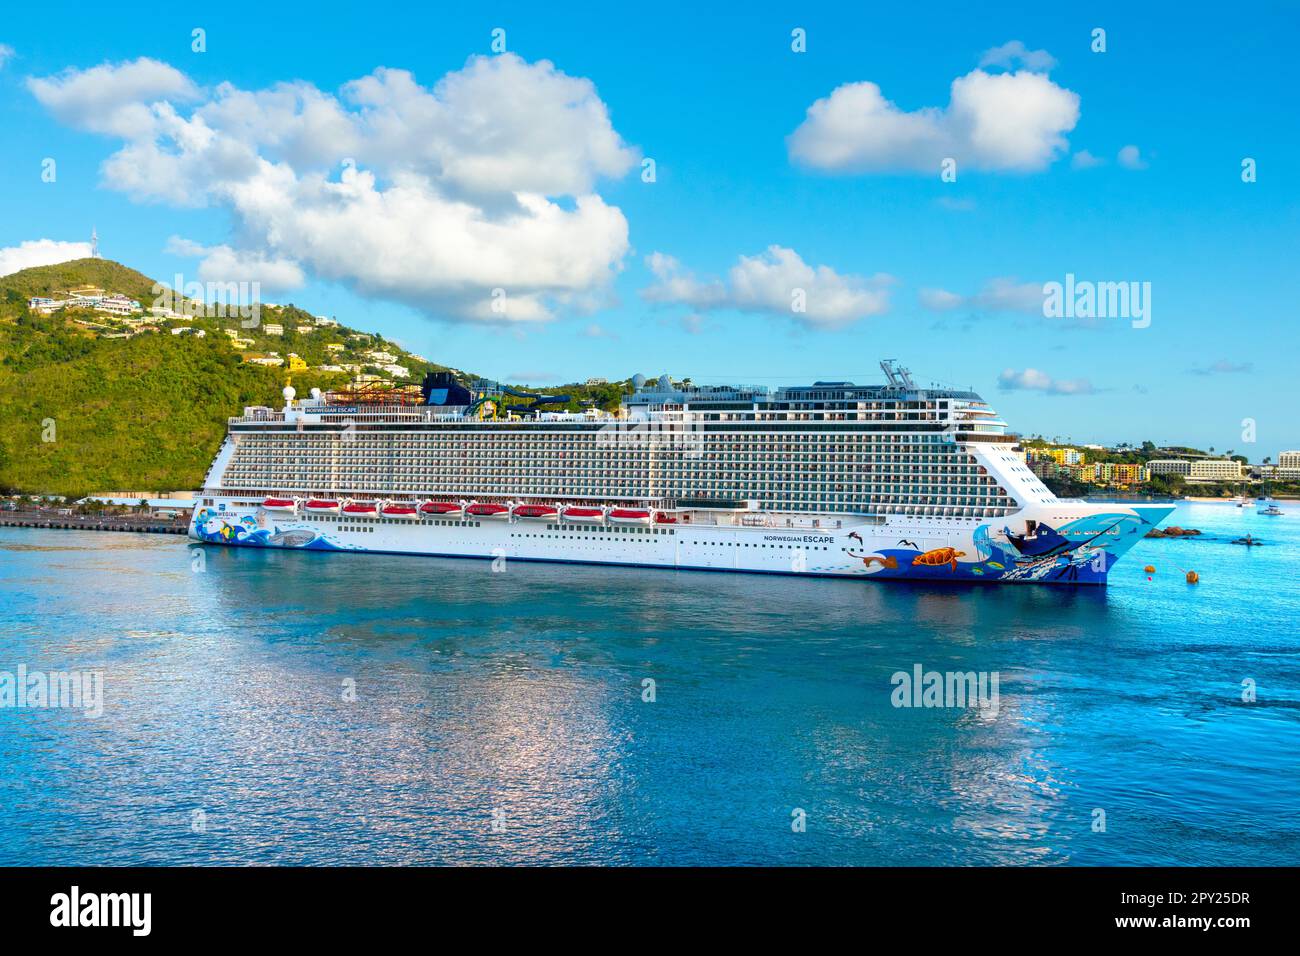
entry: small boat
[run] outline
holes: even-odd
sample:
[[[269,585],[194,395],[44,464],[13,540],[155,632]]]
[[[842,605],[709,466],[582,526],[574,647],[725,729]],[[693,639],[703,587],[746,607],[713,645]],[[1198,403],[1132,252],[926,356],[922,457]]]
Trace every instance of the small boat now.
[[[438,517],[460,517],[464,512],[464,508],[460,503],[428,501],[419,506],[419,512],[423,515]]]
[[[378,512],[378,505],[374,502],[350,502],[342,507],[342,513],[346,515],[368,517],[375,516]]]
[[[632,508],[612,508],[608,514],[608,519],[611,523],[634,525],[647,525],[651,523],[651,514],[649,510]]]
[[[655,523],[660,524],[673,524],[677,523],[677,519],[675,516],[662,512],[657,512],[655,516]]]
[[[571,506],[562,510],[561,517],[566,521],[585,523],[603,523],[605,519],[604,509],[593,507]]]
[[[1284,513],[1278,507],[1274,499],[1265,495],[1256,499],[1257,514],[1264,515],[1280,515]]]
[[[339,513],[340,507],[340,501],[332,499],[309,499],[304,506],[304,512],[311,514],[335,514]]]
[[[410,519],[419,519],[419,512],[417,508],[409,504],[405,503],[392,502],[384,506],[381,511],[382,516],[386,517]]]
[[[555,520],[558,515],[558,509],[553,505],[523,504],[515,507],[512,512],[516,518],[535,520]]]
[[[492,503],[470,504],[465,510],[468,515],[481,518],[506,519],[510,516],[510,509],[507,505]]]
[[[292,499],[269,497],[262,502],[262,508],[267,511],[278,513],[294,513],[297,509],[297,502]]]

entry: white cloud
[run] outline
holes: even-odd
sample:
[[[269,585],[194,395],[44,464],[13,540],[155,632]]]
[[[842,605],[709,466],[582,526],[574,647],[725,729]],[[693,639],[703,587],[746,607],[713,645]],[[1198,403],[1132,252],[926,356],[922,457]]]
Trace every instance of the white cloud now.
[[[1071,163],[1072,168],[1078,170],[1084,170],[1098,167],[1105,164],[1105,160],[1092,154],[1087,150],[1080,150],[1072,156]]]
[[[84,242],[69,242],[46,239],[24,241],[17,246],[0,248],[0,277],[29,268],[60,263],[89,257],[91,253],[90,243]]]
[[[991,48],[983,53],[979,62],[980,67],[992,66],[1013,69],[1017,66],[1036,72],[1050,71],[1058,62],[1045,50],[1029,50],[1021,40],[1012,40],[997,47]]]
[[[62,123],[89,131],[128,138],[147,136],[154,131],[157,121],[155,106],[166,101],[188,102],[198,96],[198,89],[190,79],[170,65],[148,58],[140,58],[134,61],[118,64],[105,64],[85,70],[70,68],[57,76],[46,78],[28,78],[27,83],[30,92]]]
[[[9,59],[13,57],[15,52],[14,48],[8,44],[0,43],[0,69],[3,69]]]
[[[930,310],[943,312],[961,309],[1003,313],[1012,312],[1042,315],[1044,297],[1041,284],[1023,283],[1012,277],[1000,277],[989,280],[977,294],[963,295],[946,290],[934,288],[921,289],[918,296],[922,306]]]
[[[198,268],[198,278],[205,283],[256,283],[262,293],[287,291],[299,288],[306,282],[302,267],[292,260],[270,257],[261,252],[235,249],[225,244],[208,247],[180,237],[171,237],[165,249],[174,255],[201,258]]]
[[[1138,147],[1130,144],[1125,146],[1120,149],[1117,155],[1117,161],[1122,167],[1132,170],[1143,170],[1147,168],[1148,164],[1142,157]]]
[[[240,244],[209,249],[203,270],[260,272],[283,287],[308,273],[415,306],[436,317],[498,321],[547,319],[558,304],[577,309],[598,301],[628,252],[627,219],[594,191],[597,180],[623,175],[638,157],[611,126],[607,109],[588,80],[566,76],[547,61],[530,64],[511,54],[476,58],[427,89],[405,71],[382,69],[346,85],[338,97],[300,81],[249,92],[224,82],[185,109],[196,88],[173,68],[150,61],[68,72],[30,84],[34,93],[57,117],[78,128],[113,133],[125,141],[103,164],[104,183],[140,202],[159,202],[178,207],[219,206],[229,210]]]
[[[1020,370],[1007,368],[999,375],[998,384],[1004,390],[1028,390],[1060,395],[1069,395],[1090,394],[1095,390],[1092,384],[1086,379],[1062,380],[1053,378],[1045,372],[1031,368]]]
[[[827,266],[809,266],[794,250],[774,245],[758,256],[740,256],[725,278],[701,280],[683,269],[675,258],[657,252],[647,257],[647,264],[656,277],[656,282],[641,293],[648,302],[688,305],[698,313],[713,309],[732,309],[744,312],[792,318],[814,327],[834,327],[888,311],[892,277],[882,274],[870,277],[842,275]]]
[[[952,81],[948,106],[905,111],[885,98],[878,84],[864,81],[844,84],[809,106],[805,120],[786,140],[791,160],[814,169],[835,173],[909,171],[938,174],[943,159],[955,158],[959,170],[1031,172],[1044,169],[1069,148],[1065,135],[1074,129],[1079,117],[1079,96],[1053,83],[1046,75],[1028,69],[1009,73],[991,73],[979,68]]]

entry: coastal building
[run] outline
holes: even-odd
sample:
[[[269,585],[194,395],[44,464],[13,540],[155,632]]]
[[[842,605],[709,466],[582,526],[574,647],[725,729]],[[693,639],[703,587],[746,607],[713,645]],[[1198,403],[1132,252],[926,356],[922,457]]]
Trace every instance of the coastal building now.
[[[366,353],[365,357],[370,360],[372,364],[379,366],[394,363],[397,357],[393,354],[386,351],[373,350]]]
[[[315,325],[323,327],[336,327],[339,323],[335,320],[325,316],[317,315],[313,317]]]
[[[1190,482],[1211,482],[1236,481],[1243,478],[1244,472],[1241,463],[1231,459],[1199,458],[1194,460],[1178,459],[1163,459],[1151,460],[1146,464],[1151,475],[1178,475]]]
[[[341,352],[346,349],[343,343],[332,342],[325,345],[325,349],[330,352]]]
[[[301,324],[296,327],[296,331],[300,334],[309,334],[315,331],[315,326],[310,324]]]
[[[308,369],[308,363],[295,353],[290,352],[288,356],[287,368],[291,371],[302,371]]]
[[[1192,467],[1188,480],[1194,482],[1203,481],[1208,482],[1240,480],[1244,474],[1241,463],[1230,459],[1202,459],[1191,463]]]
[[[143,312],[142,306],[138,301],[130,299],[125,296],[116,294],[101,297],[91,306],[97,311],[122,316]]]
[[[390,375],[396,378],[405,378],[409,377],[409,369],[400,365],[392,363],[388,363],[380,366],[379,367]]]
[[[265,334],[272,336],[282,336],[284,331],[283,325],[276,323],[266,323],[261,327]]]
[[[250,353],[244,357],[244,361],[248,363],[266,366],[283,366],[285,362],[283,358],[273,353]]]
[[[1300,451],[1295,450],[1281,451],[1278,456],[1277,464],[1270,469],[1271,474],[1276,480],[1287,481],[1300,481]]]
[[[1091,471],[1091,483],[1109,487],[1127,488],[1141,483],[1149,479],[1150,472],[1145,466],[1134,463],[1122,463],[1100,462],[1088,467]]]

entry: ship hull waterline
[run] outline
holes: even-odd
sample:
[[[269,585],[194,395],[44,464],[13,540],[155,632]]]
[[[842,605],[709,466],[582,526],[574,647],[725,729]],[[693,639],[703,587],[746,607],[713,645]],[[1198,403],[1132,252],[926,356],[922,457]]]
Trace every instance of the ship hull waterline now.
[[[832,528],[727,526],[683,523],[668,527],[588,526],[561,521],[458,518],[389,519],[288,517],[259,508],[239,509],[198,505],[192,515],[189,536],[203,543],[241,547],[559,563],[969,584],[1018,583],[1101,586],[1120,557],[1173,511],[1173,506],[1058,503],[1004,518],[977,522],[899,517],[878,525],[841,520]],[[1036,531],[1031,540],[1013,531],[1032,513]]]

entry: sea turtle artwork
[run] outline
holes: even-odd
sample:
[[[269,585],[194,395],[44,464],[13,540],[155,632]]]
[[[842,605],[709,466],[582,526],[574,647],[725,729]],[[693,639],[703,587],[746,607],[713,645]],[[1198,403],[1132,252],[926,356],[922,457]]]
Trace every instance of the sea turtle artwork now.
[[[957,568],[957,558],[965,556],[965,552],[956,550],[951,547],[943,547],[928,551],[915,557],[911,563],[915,566],[939,566],[945,564],[950,564],[951,570],[955,572]]]

